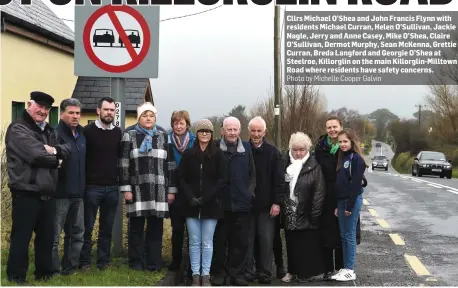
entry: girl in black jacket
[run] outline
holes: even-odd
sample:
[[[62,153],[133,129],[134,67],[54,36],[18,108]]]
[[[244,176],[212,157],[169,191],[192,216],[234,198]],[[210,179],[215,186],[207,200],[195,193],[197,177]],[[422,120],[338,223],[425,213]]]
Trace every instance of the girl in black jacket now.
[[[180,184],[187,200],[184,204],[184,209],[183,213],[186,218],[186,222],[189,240],[189,252],[193,279],[192,286],[211,286],[210,281],[210,268],[212,260],[213,250],[213,237],[218,219],[224,218],[224,212],[219,193],[222,187],[227,184],[226,169],[223,152],[216,146],[213,140],[213,125],[209,120],[203,119],[196,124],[197,136],[197,140],[192,148],[186,151],[183,155],[178,169]]]

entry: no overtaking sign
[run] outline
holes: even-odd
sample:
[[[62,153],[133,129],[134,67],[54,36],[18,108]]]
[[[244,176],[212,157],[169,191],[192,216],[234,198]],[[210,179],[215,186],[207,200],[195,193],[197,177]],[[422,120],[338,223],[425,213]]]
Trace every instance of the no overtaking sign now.
[[[103,0],[101,6],[92,6],[88,0],[85,6],[75,6],[75,52],[74,67],[76,76],[131,78],[158,78],[159,26],[159,6],[141,6],[111,5],[111,0]]]

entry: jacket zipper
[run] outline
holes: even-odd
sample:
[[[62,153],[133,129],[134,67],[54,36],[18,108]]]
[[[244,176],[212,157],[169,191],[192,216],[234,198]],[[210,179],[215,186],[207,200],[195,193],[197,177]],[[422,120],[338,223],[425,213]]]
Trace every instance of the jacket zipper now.
[[[200,166],[200,184],[199,188],[202,196],[202,163]],[[198,219],[202,218],[201,217],[201,207],[199,207],[199,210]]]

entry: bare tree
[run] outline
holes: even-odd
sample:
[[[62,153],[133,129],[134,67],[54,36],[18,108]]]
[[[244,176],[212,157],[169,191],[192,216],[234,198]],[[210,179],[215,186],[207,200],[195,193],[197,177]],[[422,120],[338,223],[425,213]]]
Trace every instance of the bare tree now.
[[[433,133],[446,143],[458,144],[458,91],[457,86],[437,85],[430,85],[430,94],[426,96],[426,100],[435,116],[431,118],[430,123]]]
[[[286,150],[288,146],[290,135],[298,131],[306,132],[314,141],[323,132],[325,112],[325,102],[319,90],[314,86],[307,84],[305,85],[293,85],[287,86],[282,89],[281,106],[282,104],[281,118],[281,150]],[[260,116],[264,118],[266,122],[268,131],[266,138],[272,141],[274,121],[274,96],[272,95],[267,99],[260,101],[251,109],[250,113],[251,117]]]

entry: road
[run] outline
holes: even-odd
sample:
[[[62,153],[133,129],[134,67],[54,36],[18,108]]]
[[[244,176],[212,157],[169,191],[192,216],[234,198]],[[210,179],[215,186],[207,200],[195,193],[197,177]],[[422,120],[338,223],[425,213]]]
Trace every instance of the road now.
[[[362,238],[361,243],[357,248],[357,263],[355,267],[357,278],[353,283],[319,282],[301,283],[300,286],[458,286],[458,179],[443,179],[432,177],[413,177],[409,175],[401,175],[392,169],[390,164],[388,171],[370,169],[365,173],[369,183],[364,193],[364,204],[361,211],[362,231]],[[382,147],[377,149],[375,140],[370,157],[382,154],[391,160],[394,154],[388,144],[381,143]],[[287,286],[277,280],[272,284],[278,286]],[[289,286],[300,285],[294,283]]]
[[[287,285],[276,279],[271,286],[458,286],[458,181],[454,179],[443,179],[432,177],[414,177],[397,173],[390,165],[388,171],[380,170],[373,171],[370,169],[365,173],[369,183],[364,192],[364,204],[361,211],[362,242],[357,248],[357,260],[355,269],[357,276],[356,282],[333,282],[315,281],[307,283],[291,283]],[[370,157],[382,153],[392,160],[393,153],[388,145],[382,143],[382,149],[375,147],[375,141]],[[259,284],[253,283],[249,286],[258,286]]]
[[[377,229],[383,235],[390,233],[399,235],[405,245],[396,245],[392,242],[397,252],[417,257],[418,261],[415,265],[412,260],[408,261],[405,257],[405,263],[414,271],[424,268],[430,275],[420,276],[421,279],[437,280],[437,282],[426,282],[435,285],[458,286],[458,224],[458,179],[441,179],[437,177],[414,177],[410,175],[397,173],[390,166],[388,171],[378,170],[370,170],[366,173],[369,183],[365,197],[368,203],[364,210],[370,209],[372,219],[380,219],[385,221],[377,221],[378,225],[383,230]],[[372,155],[380,155],[380,149],[387,158],[392,159],[393,153],[388,145],[382,143],[381,149],[375,147],[374,142]],[[366,230],[371,226],[365,225]]]

